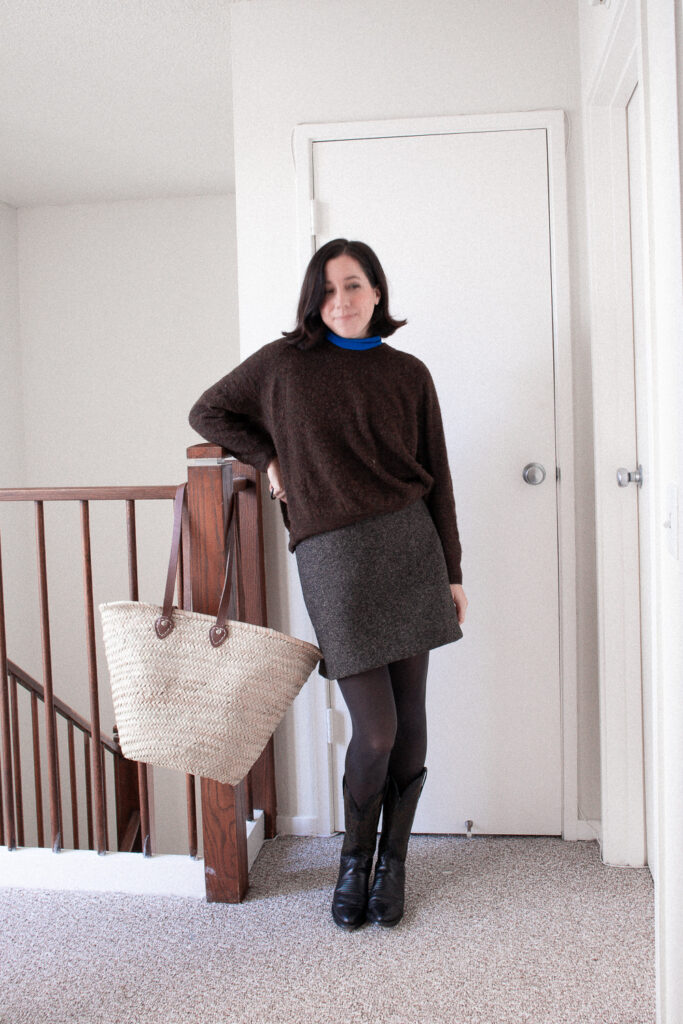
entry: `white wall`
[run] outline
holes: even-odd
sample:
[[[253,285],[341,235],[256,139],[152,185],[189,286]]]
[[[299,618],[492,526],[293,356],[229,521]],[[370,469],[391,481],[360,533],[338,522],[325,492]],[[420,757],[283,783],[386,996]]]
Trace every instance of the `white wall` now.
[[[0,204],[0,488],[22,487],[25,479],[25,452],[22,407],[22,382],[19,313],[19,292],[17,259],[18,245],[17,210],[4,203]],[[23,553],[30,538],[25,528],[22,515],[17,505],[7,503],[0,506],[0,535],[2,539],[2,557],[5,588],[7,630],[14,635],[22,630],[23,607],[25,600],[21,567]],[[10,590],[13,585],[20,588],[19,594]]]
[[[24,445],[21,410],[21,372],[19,322],[19,301],[17,255],[17,210],[0,201],[0,329],[2,336],[0,347],[0,457],[0,487],[21,486],[23,469]]]
[[[203,197],[28,208],[19,210],[19,269],[27,464],[29,485],[128,483],[167,483],[184,478],[184,447],[196,437],[187,424],[187,407],[212,375],[230,365],[236,351],[233,199],[229,196]]]
[[[242,358],[292,325],[299,288],[295,187],[290,134],[297,123],[345,121],[552,108],[565,109],[573,124],[568,154],[573,294],[576,454],[579,689],[579,804],[584,817],[599,818],[599,772],[596,634],[594,628],[595,595],[590,364],[582,254],[585,248],[579,84],[578,21],[574,4],[550,4],[544,0],[494,0],[486,4],[455,3],[450,0],[299,0],[295,3],[252,0],[234,7],[232,28],[238,255]],[[311,742],[314,704],[324,683],[315,675],[299,696],[278,737],[278,797],[282,827],[314,826],[316,745]],[[268,536],[267,560],[277,569],[278,588],[269,604],[270,624],[309,637],[294,560],[286,551],[286,532],[272,524]]]
[[[683,353],[681,343],[683,312],[681,189],[681,148],[683,144],[683,29],[677,0],[642,0],[643,38],[643,71],[646,90],[647,160],[651,249],[652,333],[655,392],[657,465],[652,468],[661,484],[662,495],[670,482],[678,486],[679,551],[677,561],[667,548],[664,529],[665,509],[659,508],[659,540],[658,591],[655,596],[659,629],[655,642],[659,654],[655,693],[655,769],[658,828],[656,913],[659,1019],[666,1024],[683,1024],[683,975],[680,969],[683,944],[683,685],[683,556],[681,522],[683,479]]]
[[[19,308],[17,210],[8,204],[0,204],[0,488],[21,487],[25,482],[25,460],[22,406],[22,383]],[[27,578],[26,565],[33,551],[33,527],[19,504],[13,503],[0,503],[0,531],[5,619],[9,658],[16,661],[18,651],[28,646],[29,628],[26,618],[26,610],[33,597]]]
[[[651,298],[650,332],[652,349],[653,389],[648,399],[653,411],[654,463],[648,471],[657,500],[653,605],[656,628],[653,665],[654,715],[653,723],[655,802],[647,811],[656,817],[656,851],[648,850],[655,876],[658,1019],[663,1024],[683,1023],[683,979],[680,969],[683,929],[683,695],[681,684],[683,665],[681,614],[683,607],[683,550],[676,560],[668,549],[663,525],[667,512],[663,500],[669,482],[679,486],[679,522],[682,508],[680,494],[683,477],[683,367],[680,333],[683,314],[681,223],[681,177],[682,113],[676,82],[683,66],[683,29],[675,16],[676,0],[643,0],[639,3],[642,35],[642,79],[645,99],[646,163],[648,182],[649,271]],[[622,0],[617,0],[607,9],[580,4],[582,93],[587,97],[605,56],[624,5]]]
[[[190,406],[206,387],[238,362],[234,197],[218,196],[25,208],[18,210],[18,276],[22,375],[12,355],[14,414],[1,422],[18,447],[24,437],[24,465],[15,467],[27,486],[174,484],[186,479],[185,448],[199,439],[186,422]],[[51,502],[45,510],[55,693],[89,717],[88,682],[85,647],[79,508]],[[128,598],[124,507],[91,502],[95,602]],[[165,582],[171,527],[171,505],[146,502],[139,507],[140,599],[160,603]],[[184,781],[178,774],[155,771],[159,852],[181,852],[186,849]],[[22,610],[27,634],[8,629],[10,657],[42,680],[32,524],[22,571],[31,591]],[[102,729],[111,735],[113,714],[102,653],[98,646]],[[25,793],[31,805],[31,784],[25,783]],[[64,831],[70,844],[70,824]]]

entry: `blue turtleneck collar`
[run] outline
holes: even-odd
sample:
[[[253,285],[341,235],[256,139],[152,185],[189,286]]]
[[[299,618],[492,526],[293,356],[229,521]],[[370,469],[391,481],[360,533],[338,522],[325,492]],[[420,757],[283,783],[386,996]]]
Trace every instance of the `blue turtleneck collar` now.
[[[382,340],[380,336],[375,336],[367,338],[353,339],[342,338],[330,330],[327,330],[327,337],[329,341],[342,348],[351,349],[363,350],[376,347],[382,344]]]

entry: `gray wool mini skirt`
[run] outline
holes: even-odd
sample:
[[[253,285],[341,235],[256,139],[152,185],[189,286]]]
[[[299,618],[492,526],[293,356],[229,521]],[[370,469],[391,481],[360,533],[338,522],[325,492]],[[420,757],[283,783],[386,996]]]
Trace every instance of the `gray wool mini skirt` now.
[[[420,499],[401,510],[370,517],[350,525],[305,538],[296,545],[295,552],[304,599],[323,656],[318,672],[327,679],[339,679],[456,641],[463,636],[452,599],[443,549],[435,525],[424,500]]]

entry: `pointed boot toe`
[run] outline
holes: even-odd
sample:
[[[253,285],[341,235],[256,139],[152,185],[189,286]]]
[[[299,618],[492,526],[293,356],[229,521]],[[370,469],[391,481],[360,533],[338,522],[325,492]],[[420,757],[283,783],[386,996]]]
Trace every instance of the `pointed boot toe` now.
[[[340,863],[339,874],[332,902],[332,916],[337,925],[348,930],[353,930],[361,926],[366,920],[369,881],[372,867],[372,858],[364,857],[342,856]]]
[[[405,900],[405,864],[384,854],[378,861],[370,897],[368,903],[367,920],[385,927],[395,927],[403,917]]]

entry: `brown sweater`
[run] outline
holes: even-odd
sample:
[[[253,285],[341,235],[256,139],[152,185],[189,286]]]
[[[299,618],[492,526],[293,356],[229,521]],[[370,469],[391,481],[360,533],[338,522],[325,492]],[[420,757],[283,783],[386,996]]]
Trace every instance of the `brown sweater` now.
[[[288,502],[280,502],[284,521],[290,532],[289,551],[303,538],[402,508],[423,497],[435,523],[444,551],[450,583],[462,583],[461,553],[452,484],[438,399],[430,371],[420,359],[386,344],[363,350],[342,348],[327,340],[305,351],[280,338],[260,348],[210,388],[197,401],[189,414],[190,425],[205,439],[221,445],[241,461],[265,472],[271,460],[277,455]]]

